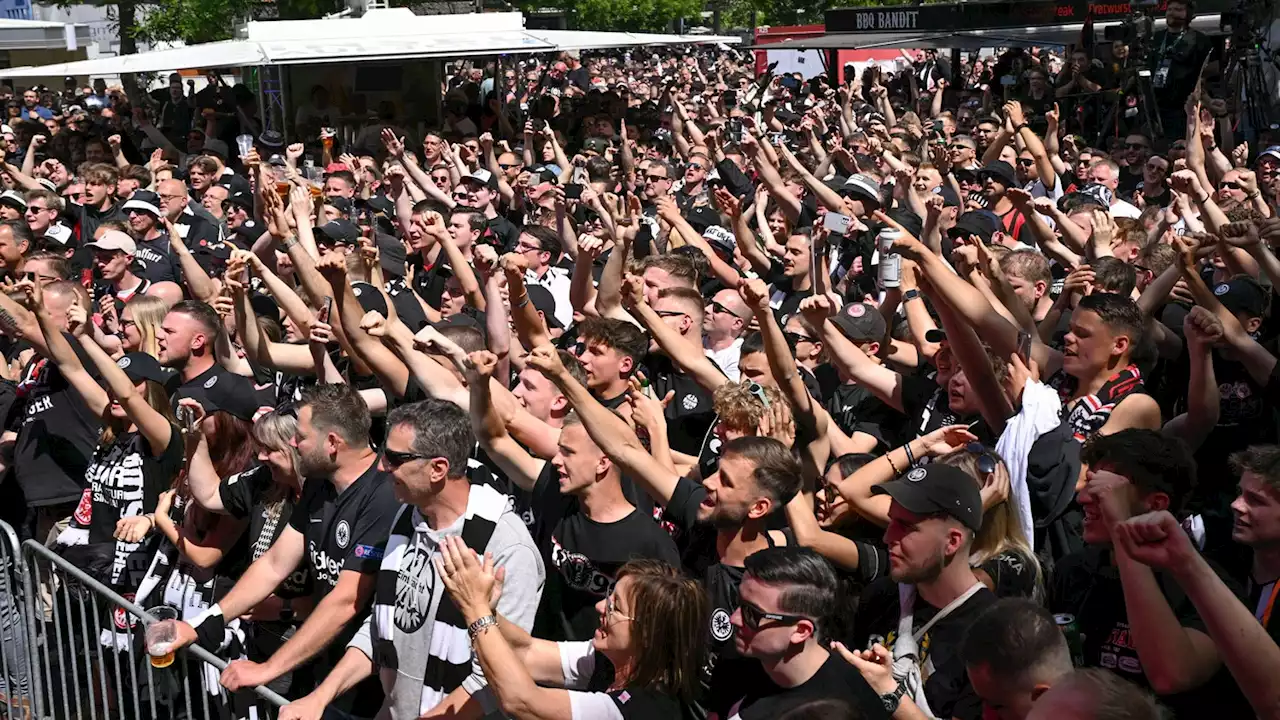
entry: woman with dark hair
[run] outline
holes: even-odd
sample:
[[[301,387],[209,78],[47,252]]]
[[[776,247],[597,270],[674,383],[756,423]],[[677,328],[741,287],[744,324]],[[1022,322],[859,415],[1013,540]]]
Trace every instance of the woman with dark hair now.
[[[702,587],[676,569],[656,561],[630,561],[618,571],[612,593],[597,605],[601,623],[591,641],[557,643],[536,639],[492,611],[500,590],[491,555],[481,559],[455,535],[444,541],[434,562],[451,598],[467,624],[475,652],[490,687],[506,715],[523,720],[666,720],[683,716],[694,702],[704,651],[709,604]]]

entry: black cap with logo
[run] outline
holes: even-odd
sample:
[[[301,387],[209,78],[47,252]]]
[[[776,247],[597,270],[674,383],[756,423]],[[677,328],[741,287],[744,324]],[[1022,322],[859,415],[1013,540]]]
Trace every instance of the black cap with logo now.
[[[873,494],[886,494],[906,510],[917,515],[944,514],[954,518],[976,533],[981,530],[983,515],[982,502],[978,484],[971,476],[958,468],[937,463],[911,468],[898,479],[871,488]]]

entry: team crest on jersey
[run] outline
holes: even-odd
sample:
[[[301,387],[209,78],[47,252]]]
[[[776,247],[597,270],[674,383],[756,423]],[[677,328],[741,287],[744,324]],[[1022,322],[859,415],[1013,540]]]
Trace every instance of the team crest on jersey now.
[[[682,401],[682,405],[685,410],[692,410],[698,407],[699,401],[696,395],[691,394],[683,397]]]
[[[217,384],[218,376],[215,375],[206,381],[203,386],[206,389],[210,389]]]
[[[338,523],[335,530],[335,540],[339,547],[346,548],[350,541],[350,527],[347,521],[343,520]]]
[[[713,638],[718,641],[724,641],[729,639],[733,633],[733,627],[730,619],[730,615],[724,608],[717,608],[713,614],[710,621],[710,627]]]

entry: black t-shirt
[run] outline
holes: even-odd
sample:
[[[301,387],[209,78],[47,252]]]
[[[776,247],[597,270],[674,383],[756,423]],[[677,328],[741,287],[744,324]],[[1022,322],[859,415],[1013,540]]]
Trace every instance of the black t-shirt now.
[[[938,717],[977,720],[983,715],[983,704],[972,688],[959,653],[964,633],[975,618],[995,601],[996,596],[984,586],[946,616],[932,625],[919,642],[921,663],[932,666],[932,671],[924,680],[924,694],[933,713]],[[887,576],[869,585],[860,598],[852,641],[859,651],[879,642],[892,651],[897,635],[900,616],[899,586]],[[913,615],[914,627],[917,631],[939,612],[917,594]]]
[[[335,586],[343,569],[374,575],[379,569],[393,518],[401,503],[394,498],[390,476],[379,470],[376,459],[365,472],[340,494],[328,477],[309,478],[304,481],[302,496],[288,523],[305,536],[309,561],[314,578],[315,597],[318,601]],[[359,684],[354,692],[344,693],[333,706],[363,717],[373,717],[382,703],[381,685],[374,676]],[[339,661],[345,652],[347,643],[360,627],[372,601],[372,594],[349,623],[327,647],[318,659],[317,677],[321,677]]]
[[[959,416],[950,409],[949,396],[945,388],[941,388],[930,378],[903,374],[901,394],[906,422],[898,441],[904,443],[948,425],[961,424],[968,425],[970,430],[985,446],[994,447],[998,438],[980,415]]]
[[[1074,615],[1083,639],[1084,666],[1111,670],[1123,679],[1144,688],[1151,689],[1137,650],[1131,637],[1123,589],[1118,570],[1111,561],[1111,549],[1093,546],[1063,558],[1056,565],[1049,591],[1048,606],[1052,612]],[[1206,684],[1187,692],[1159,697],[1160,702],[1172,711],[1176,718],[1235,717],[1253,717],[1252,713],[1224,665]],[[1205,626],[1191,601],[1171,578],[1157,572],[1156,579],[1164,598],[1182,627],[1205,632]],[[1220,577],[1239,595],[1238,587],[1214,566]]]
[[[205,218],[191,212],[184,212],[174,223],[175,228],[186,247],[193,252],[199,247],[217,245],[220,241],[220,229]]]
[[[167,281],[182,284],[182,275],[179,262],[173,253],[168,235],[148,240],[141,240],[136,242],[137,249],[134,259],[135,274],[153,283]]]
[[[289,494],[270,501],[275,483],[267,466],[259,465],[224,479],[219,487],[219,495],[224,508],[231,517],[240,520],[248,519],[248,562],[252,563],[262,556],[280,536],[289,522],[295,504]],[[308,596],[313,591],[310,565],[303,563],[276,589],[275,594],[285,598]]]
[[[92,508],[88,531],[88,544],[114,542],[115,552],[110,575],[111,585],[133,589],[142,580],[152,556],[142,543],[131,543],[114,539],[117,522],[122,519],[139,516],[154,511],[160,494],[170,488],[184,461],[184,445],[180,431],[172,425],[169,443],[165,448],[154,449],[140,432],[125,433],[109,445],[98,449],[85,476],[91,491]],[[72,518],[77,524],[80,519],[78,511]]]
[[[221,382],[234,383],[243,381],[243,377],[227,370],[219,363],[215,362],[210,368],[189,380],[180,384],[172,399],[172,404],[176,408],[179,400],[193,396],[193,393],[200,393]]]
[[[644,360],[645,371],[656,397],[663,398],[669,390],[675,395],[664,411],[667,420],[668,438],[671,450],[690,455],[697,455],[708,432],[716,419],[711,394],[694,380],[692,376],[677,370],[671,360],[664,355],[652,353]]]
[[[1219,389],[1219,420],[1195,454],[1199,470],[1197,475],[1200,479],[1197,495],[1208,501],[1214,495],[1218,501],[1235,499],[1236,475],[1229,467],[1228,459],[1231,454],[1256,444],[1268,444],[1277,442],[1276,408],[1265,401],[1262,388],[1241,363],[1227,359],[1216,348],[1212,354],[1214,377]]]
[[[100,420],[92,413],[79,394],[62,375],[55,364],[37,356],[24,369],[16,390],[19,402],[13,405],[7,427],[17,432],[14,450],[13,476],[21,488],[27,505],[35,507],[73,502],[79,498],[86,485],[86,474],[101,432]],[[92,361],[83,354],[79,341],[65,335],[86,368],[94,367]]]
[[[548,538],[549,546],[540,546],[548,572],[535,631],[537,637],[553,640],[588,640],[599,625],[599,615],[594,606],[610,592],[618,569],[631,559],[657,559],[677,567],[679,559],[674,542],[654,521],[635,509],[624,519],[611,523],[599,523],[588,518],[581,510],[576,498],[568,497],[568,502]],[[539,479],[554,484],[551,488],[535,487],[535,493],[540,497],[559,492],[558,473],[544,474]],[[553,518],[539,517],[540,522],[549,523]]]
[[[832,653],[809,680],[795,687],[784,689],[769,679],[765,684],[750,688],[747,693],[732,710],[728,720],[772,720],[795,708],[812,701],[828,699],[844,701],[855,710],[855,717],[870,720],[889,717],[878,695],[867,683],[855,668],[838,655]]]
[[[875,437],[877,442],[876,453],[895,446],[903,419],[902,415],[886,405],[872,393],[860,384],[849,383],[839,385],[824,404],[825,409],[844,433],[851,436],[857,431]]]

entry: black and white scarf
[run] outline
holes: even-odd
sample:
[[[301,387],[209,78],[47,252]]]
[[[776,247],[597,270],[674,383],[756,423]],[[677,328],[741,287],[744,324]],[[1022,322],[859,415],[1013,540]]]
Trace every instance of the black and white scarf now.
[[[447,593],[441,596],[433,622],[430,649],[423,677],[423,692],[420,707],[433,708],[471,674],[471,648],[465,620]],[[376,656],[383,667],[393,670],[398,669],[398,660],[394,647],[397,590],[401,565],[407,552],[412,551],[416,527],[425,522],[416,508],[405,504],[397,513],[380,568],[376,585],[372,627]],[[502,514],[509,506],[509,498],[489,485],[471,485],[461,536],[467,546],[480,554],[486,550]]]

